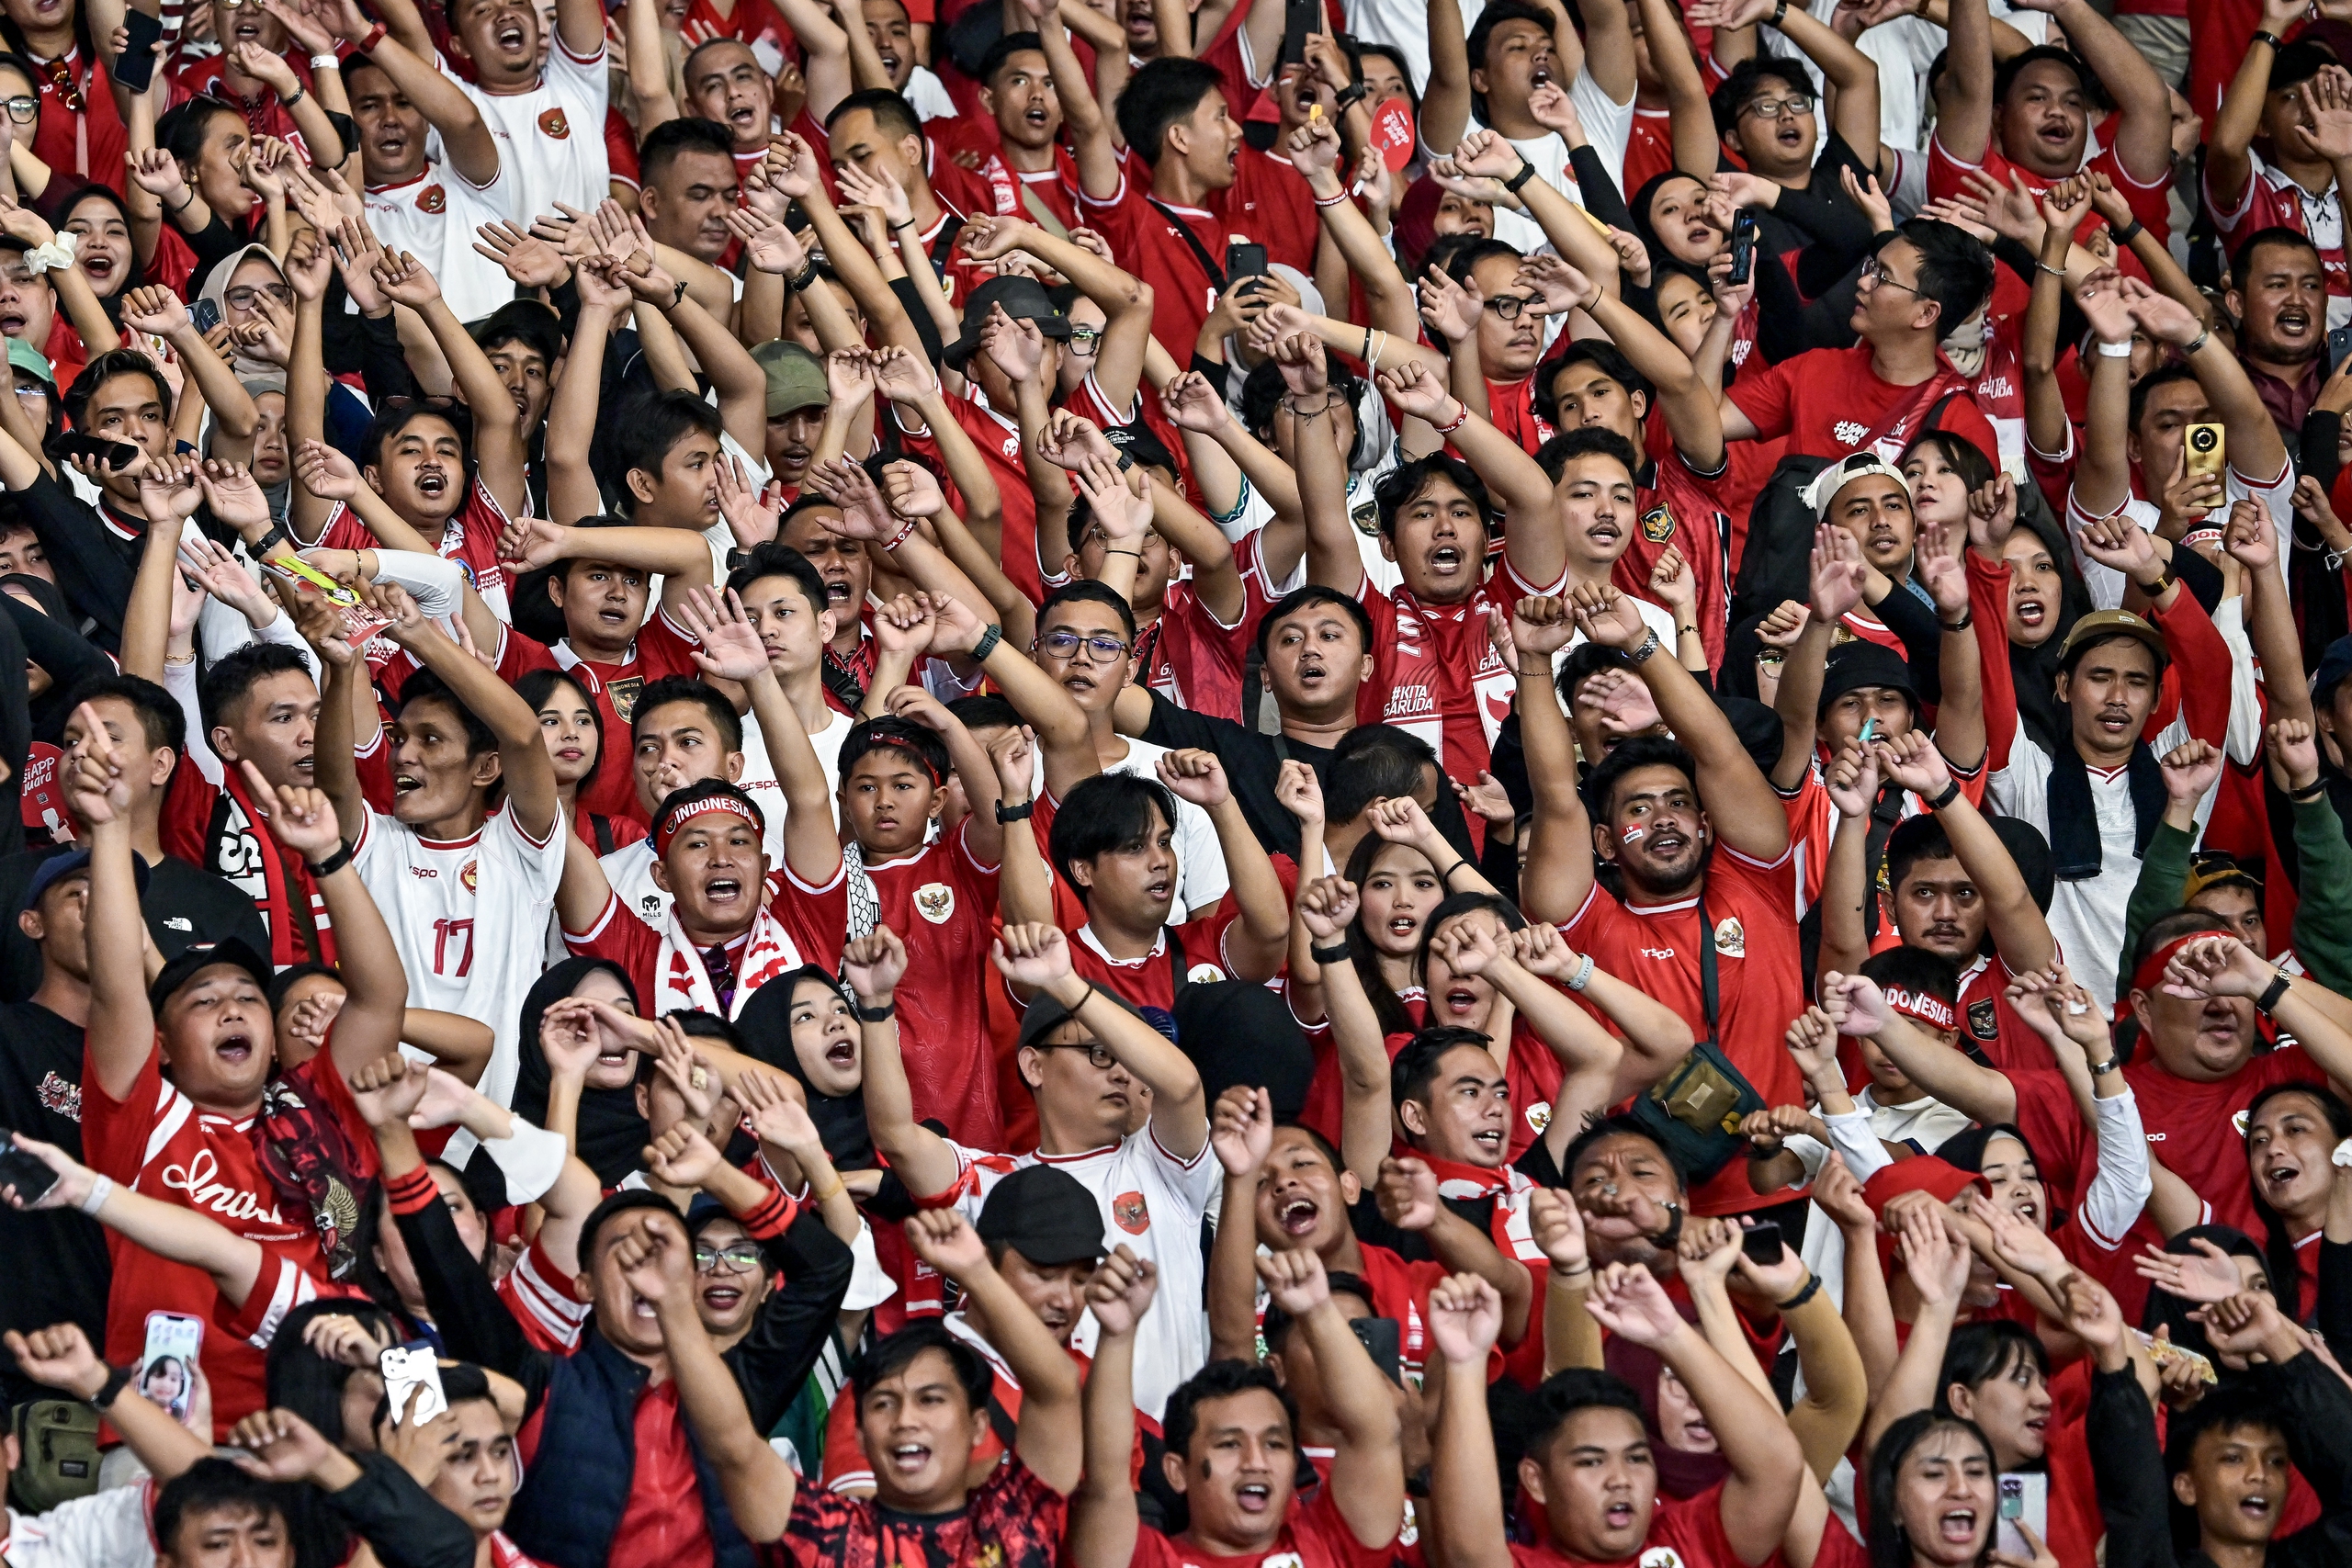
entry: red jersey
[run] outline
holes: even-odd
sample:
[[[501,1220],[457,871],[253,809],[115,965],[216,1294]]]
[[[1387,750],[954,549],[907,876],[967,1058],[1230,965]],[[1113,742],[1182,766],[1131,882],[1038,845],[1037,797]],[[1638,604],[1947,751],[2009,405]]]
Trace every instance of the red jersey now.
[[[1646,433],[1646,460],[1635,477],[1638,524],[1611,573],[1617,588],[1641,599],[1656,600],[1649,575],[1667,548],[1677,548],[1696,585],[1695,613],[1711,669],[1721,669],[1727,616],[1726,543],[1731,520],[1717,496],[1729,465],[1713,476],[1700,476],[1683,459],[1662,419],[1651,419]]]
[[[2341,193],[2333,181],[2316,197],[2249,148],[2250,173],[2245,187],[2233,203],[2224,204],[2212,188],[2210,168],[2202,177],[2201,189],[2206,209],[2212,214],[2225,254],[2233,254],[2252,233],[2273,227],[2285,227],[2311,239],[2319,251],[2326,275],[2331,326],[2340,323],[2346,311],[2352,311],[2352,272],[2347,272]]]
[[[1225,931],[1238,919],[1238,912],[1227,899],[1177,927],[1163,927],[1149,954],[1132,960],[1114,958],[1104,950],[1088,924],[1069,932],[1072,970],[1078,976],[1108,989],[1137,1007],[1147,1018],[1170,1032],[1180,964],[1188,982],[1213,983],[1231,977],[1231,967],[1225,955]]]
[[[1374,624],[1374,675],[1359,691],[1358,721],[1397,725],[1427,742],[1438,752],[1442,773],[1456,780],[1474,782],[1489,764],[1494,736],[1512,710],[1517,679],[1493,648],[1487,633],[1489,608],[1510,609],[1521,597],[1560,593],[1566,578],[1542,587],[1527,583],[1506,557],[1467,599],[1453,605],[1424,605],[1401,583],[1393,594],[1381,592],[1366,577],[1359,594]]]
[[[1311,277],[1319,227],[1311,190],[1294,164],[1244,144],[1237,152],[1234,184],[1213,201],[1213,209],[1226,226],[1238,232],[1245,232],[1266,246],[1269,262],[1286,265]],[[1222,265],[1222,248],[1216,247],[1209,254]],[[1178,363],[1189,365],[1189,354]]]
[[[204,1213],[302,1274],[331,1278],[349,1266],[350,1235],[337,1227],[356,1221],[361,1205],[371,1201],[378,1160],[373,1138],[328,1050],[273,1079],[256,1113],[240,1120],[204,1111],[164,1078],[158,1045],[119,1100],[106,1094],[94,1062],[85,1064],[83,1083],[83,1155],[93,1169],[145,1196]],[[204,1368],[212,1384],[216,1429],[221,1432],[266,1403],[263,1357],[251,1343],[258,1320],[221,1301],[209,1275],[198,1268],[164,1261],[109,1230],[114,1282],[107,1304],[107,1359],[133,1365],[141,1352],[146,1315],[153,1311],[184,1313],[210,1320],[219,1328],[203,1348]],[[285,1279],[266,1265],[248,1308],[277,1301]]]
[[[876,920],[901,935],[908,952],[908,970],[897,991],[900,1040],[918,1120],[936,1118],[946,1122],[950,1138],[968,1147],[997,1148],[1003,1144],[1003,1127],[986,1024],[985,987],[975,981],[992,971],[989,957],[995,927],[1000,866],[979,863],[966,839],[969,822],[953,840],[935,839],[914,852],[894,860],[864,862],[864,873],[879,903]],[[829,892],[809,897],[812,919],[824,922],[830,934],[808,950],[818,954],[838,953],[846,941],[850,886],[845,875]]]
[[[1251,570],[1261,561],[1256,547],[1260,535],[1255,531],[1232,548],[1237,570],[1241,574],[1244,600],[1236,623],[1224,625],[1196,593],[1190,581],[1171,581],[1167,586],[1159,621],[1138,636],[1136,666],[1141,681],[1183,708],[1239,721],[1244,669],[1253,628],[1271,603],[1262,572]]]
[[[999,151],[988,150],[976,174],[988,197],[988,210],[998,216],[1017,216],[1030,222],[1040,221],[1040,208],[1066,229],[1080,227],[1085,222],[1080,209],[1081,186],[1074,157],[1058,142],[1053,146],[1051,165],[1044,171],[1027,172],[1013,169]],[[986,128],[991,141],[996,137],[992,122]]]
[[[468,581],[503,620],[510,617],[505,575],[496,547],[511,519],[480,478],[474,478],[465,506],[447,520],[435,551],[443,558],[458,561]],[[379,542],[354,513],[337,502],[318,541],[319,547],[356,550],[376,549]]]
[[[287,142],[308,157],[309,151],[291,113],[273,91],[264,86],[259,100],[248,102],[229,89],[222,81],[226,57],[218,55],[188,64],[174,77],[172,101],[175,107],[199,96],[209,96],[241,109],[251,135],[257,140],[267,135]],[[313,87],[312,73],[306,52],[292,47],[282,58],[306,93]]]
[[[608,107],[603,130],[608,160],[608,180],[634,190],[639,187],[639,164],[634,129],[616,107]]]
[[[981,402],[976,395],[944,399],[951,416],[978,449],[999,488],[1002,514],[1000,558],[1008,579],[1034,604],[1041,604],[1045,594],[1037,548],[1036,500],[1023,457],[1019,424]],[[928,434],[904,436],[904,446],[937,462],[944,474],[945,467],[934,437]],[[961,498],[949,484],[950,504],[961,507]],[[1057,572],[1062,562],[1051,564]]]
[[[1490,423],[1532,456],[1558,431],[1535,410],[1533,400],[1535,378],[1532,374],[1516,382],[1498,383],[1490,379],[1486,382]],[[1447,453],[1458,456],[1449,443]]]
[[[117,109],[108,75],[102,62],[85,62],[77,45],[60,59],[43,62],[28,57],[40,101],[38,127],[31,150],[53,173],[79,175],[122,193],[126,185],[127,134]]]
[[[1226,225],[1216,212],[1155,201],[1129,171],[1124,173],[1120,189],[1105,202],[1083,197],[1084,213],[1090,226],[1103,233],[1117,256],[1154,289],[1153,334],[1179,366],[1190,366],[1202,325],[1215,303],[1215,284],[1195,253],[1195,246],[1220,268],[1227,237]]]
[[[1951,155],[1938,137],[1930,137],[1926,183],[1930,199],[1964,196],[1963,175],[1981,166],[2004,190],[2011,188],[2010,175],[2016,175],[2038,199],[2052,183],[2017,164],[1988,145],[1981,165],[1965,164]],[[2105,174],[2116,190],[2123,195],[2133,214],[2163,244],[2169,235],[2171,172],[2168,167],[2154,186],[2145,186],[2129,176],[2111,150],[2101,149],[2087,141],[2085,170]],[[1996,266],[1989,312],[1996,317],[2022,317],[2030,300],[2030,284],[2006,267]],[[2123,247],[2119,247],[2119,269],[2145,280],[2144,267]],[[2087,213],[2078,228],[2078,239],[2104,225],[2104,220]]]
[[[737,983],[730,1004],[721,1009],[730,1019],[761,982],[801,963],[801,954],[839,952],[841,926],[825,919],[822,896],[831,889],[806,891],[786,873],[772,874],[768,880],[769,898],[752,928],[726,944],[724,957]],[[650,925],[615,897],[610,897],[587,932],[562,931],[567,948],[576,955],[606,958],[623,966],[652,1017],[658,1001],[693,986],[685,953],[670,947],[673,933],[679,930],[673,911],[659,929]],[[707,955],[701,968],[717,998],[718,977],[709,976]],[[662,974],[665,949],[671,952],[673,975]],[[663,1013],[688,1004],[679,1001],[660,1009]],[[836,873],[836,886],[846,869]]]
[[[1651,178],[1674,169],[1670,111],[1643,107],[1637,99],[1628,134],[1621,186],[1626,194],[1638,193]]]
[[[1723,1485],[1719,1484],[1686,1501],[1657,1495],[1642,1551],[1632,1557],[1603,1561],[1573,1556],[1549,1541],[1532,1545],[1512,1544],[1510,1549],[1515,1568],[1632,1568],[1675,1563],[1680,1568],[1734,1568],[1742,1562],[1725,1535],[1721,1517]]]
[[[1715,1039],[1731,1061],[1771,1106],[1803,1102],[1803,1081],[1782,1042],[1788,1021],[1804,1010],[1802,962],[1794,908],[1794,847],[1770,864],[1758,863],[1718,841],[1702,884],[1690,897],[1652,908],[1623,903],[1596,883],[1579,911],[1559,929],[1575,949],[1590,954],[1600,967],[1661,1000],[1699,1031],[1705,1018],[1699,943],[1711,941],[1715,951],[1719,1002]],[[1751,1191],[1743,1162],[1734,1160],[1692,1195],[1691,1211],[1702,1214],[1730,1213],[1767,1206],[1779,1198]],[[1701,931],[1700,905],[1703,904],[1713,930]]]
[[[1882,379],[1873,368],[1871,346],[1866,341],[1845,349],[1815,348],[1771,365],[1748,365],[1726,394],[1763,438],[1790,436],[1790,451],[1842,459],[1880,432],[1871,447],[1890,464],[1898,460],[1910,431],[1946,392],[1959,391],[1939,419],[1939,429],[1972,441],[1989,457],[1998,451],[1997,435],[1956,371],[1939,356],[1939,374],[1921,385],[1899,386]]]
[[[1278,1563],[1289,1568],[1386,1568],[1394,1557],[1393,1540],[1370,1548],[1358,1541],[1340,1511],[1333,1487],[1318,1485],[1309,1498],[1293,1495],[1279,1537],[1262,1551],[1233,1556],[1210,1554],[1146,1524],[1139,1526],[1129,1568],[1270,1568]]]
[[[1504,1071],[1512,1110],[1506,1159],[1516,1162],[1546,1129],[1563,1073],[1561,1063],[1523,1019],[1514,1014]],[[1340,1125],[1344,1093],[1335,1064],[1330,1072],[1317,1074],[1300,1118],[1309,1125]],[[1383,1044],[1391,1062],[1415,1036],[1411,1032],[1387,1034]],[[1416,998],[1406,1005],[1417,1027],[1428,1026],[1426,1001]]]

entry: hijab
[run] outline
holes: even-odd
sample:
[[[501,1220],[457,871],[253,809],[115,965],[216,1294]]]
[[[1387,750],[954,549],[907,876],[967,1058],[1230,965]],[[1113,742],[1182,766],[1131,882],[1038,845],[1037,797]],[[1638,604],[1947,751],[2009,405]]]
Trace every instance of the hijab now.
[[[2142,1314],[2141,1328],[2151,1335],[2166,1326],[2172,1345],[2204,1355],[2223,1379],[2238,1375],[2222,1364],[2201,1323],[2190,1319],[2189,1313],[2199,1310],[2200,1304],[2171,1294],[2160,1288],[2150,1287]],[[2233,1258],[2245,1258],[2269,1268],[2263,1247],[2245,1233],[2226,1224],[2203,1224],[2185,1230],[2164,1244],[2164,1252],[2187,1257],[2199,1256],[2194,1244],[2200,1240],[2210,1242]]]
[[[266,393],[285,397],[288,391],[286,375],[273,368],[268,374],[242,375],[242,384],[248,395],[256,399]],[[284,522],[288,515],[292,481],[292,468],[289,461],[288,477],[275,484],[262,488],[274,522]],[[208,431],[205,444],[209,453],[218,425],[214,423]]]
[[[1659,1495],[1679,1501],[1697,1496],[1728,1479],[1729,1462],[1721,1452],[1691,1452],[1670,1447],[1661,1424],[1659,1385],[1666,1365],[1656,1351],[1618,1336],[1611,1336],[1604,1348],[1604,1367],[1631,1385],[1641,1404],[1644,1426],[1657,1471]]]
[[[251,243],[224,257],[207,276],[198,299],[211,301],[224,321],[228,319],[225,294],[234,275],[250,259],[258,259],[267,264],[281,283],[286,280],[282,265],[265,244]],[[241,378],[263,378],[282,374],[283,367],[239,350],[230,358],[231,367]]]
[[[793,999],[803,982],[815,981],[856,1006],[835,976],[820,964],[808,964],[775,976],[752,995],[735,1021],[749,1055],[790,1076],[804,1089],[808,1111],[837,1170],[874,1169],[879,1163],[872,1143],[861,1087],[845,1095],[829,1098],[812,1084],[791,1041],[790,1015]]]
[[[514,1113],[544,1125],[551,1081],[550,1070],[539,1041],[544,1014],[554,1002],[571,997],[590,974],[601,970],[617,978],[635,1004],[642,1006],[631,979],[620,965],[605,958],[572,956],[548,968],[530,988],[521,1010],[517,1076],[512,1103]],[[650,1126],[638,1108],[633,1088],[607,1089],[585,1088],[582,1092],[577,1120],[577,1152],[607,1190],[642,1166],[642,1150],[650,1139]]]

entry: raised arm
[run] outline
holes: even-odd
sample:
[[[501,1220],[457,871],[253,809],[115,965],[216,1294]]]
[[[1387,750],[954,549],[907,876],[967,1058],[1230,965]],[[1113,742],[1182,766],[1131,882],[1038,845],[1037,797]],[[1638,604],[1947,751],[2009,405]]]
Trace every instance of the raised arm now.
[[[1012,1448],[1027,1468],[1054,1491],[1067,1495],[1078,1487],[1082,1463],[1079,1369],[1039,1316],[995,1269],[969,1221],[954,1208],[922,1211],[906,1223],[907,1238],[919,1259],[956,1284],[985,1314],[991,1329],[991,1348],[1003,1357],[1023,1394]]]
[[[1662,647],[1630,601],[1607,585],[1578,584],[1572,592],[1578,626],[1589,638],[1627,652],[1673,735],[1694,757],[1699,792],[1718,842],[1750,859],[1768,864],[1778,862],[1790,849],[1787,818],[1779,798],[1712,695],[1673,659],[1655,657]]]
[[[934,1200],[953,1190],[962,1174],[961,1161],[944,1139],[917,1122],[895,1019],[861,1021],[864,1098],[869,1127],[876,1149],[917,1200]],[[862,1011],[888,1008],[908,964],[905,944],[886,924],[849,943],[842,954],[842,977],[856,996]]]
[[[1939,96],[1935,140],[1953,161],[1967,166],[1981,165],[1990,146],[1993,117],[1994,59],[1992,25],[1987,0],[1950,0],[1947,25],[1949,40],[1946,54],[1949,69]]]
[[[430,58],[430,39],[423,39],[421,19],[407,43],[390,33],[375,41],[367,59],[386,73],[396,90],[413,105],[440,137],[450,166],[477,188],[489,186],[499,177],[501,164],[497,141],[481,113],[452,76],[444,73]],[[355,0],[335,0],[326,12],[340,37],[356,45],[368,36],[373,26]],[[391,0],[386,7],[390,23],[403,10],[413,20],[416,9],[405,0]],[[500,394],[511,404],[511,395]]]
[[[2016,1090],[2007,1077],[1923,1035],[1887,1006],[1883,990],[1867,977],[1831,973],[1820,976],[1820,1005],[1842,1034],[1876,1038],[1882,1049],[1907,1077],[1939,1100],[1987,1125],[2014,1122],[2017,1114]]]
[[[345,999],[331,1036],[330,1052],[335,1067],[348,1081],[367,1062],[397,1051],[406,1007],[408,983],[383,915],[346,855],[334,807],[322,791],[291,786],[277,790],[249,760],[241,763],[249,794],[266,818],[270,832],[284,849],[300,856],[311,870],[338,938],[339,975],[345,987]],[[540,763],[548,768],[548,793],[552,799],[553,777],[533,719],[533,741],[541,747]],[[340,857],[342,863],[322,875],[318,868]]]
[[[1216,754],[1204,750],[1178,750],[1159,760],[1159,778],[1177,797],[1201,807],[1210,818],[1230,881],[1227,897],[1238,910],[1241,918],[1226,931],[1225,947],[1238,978],[1258,981],[1271,980],[1281,971],[1288,952],[1289,905],[1266,850],[1259,841],[1231,789]]]
[[[1155,1140],[1168,1156],[1188,1163],[1207,1146],[1208,1108],[1199,1071],[1186,1055],[1146,1021],[1071,972],[1068,938],[1054,925],[1007,926],[993,945],[993,963],[1011,983],[1028,991],[1048,995],[1085,1026],[1128,1072],[1152,1090],[1151,1125]]]
[[[88,1067],[101,1091],[117,1101],[128,1095],[157,1043],[142,955],[147,938],[133,868],[130,818],[130,795],[125,761],[87,704],[78,711],[84,743],[78,755],[70,753],[61,768],[74,819],[87,827],[91,858],[90,886],[85,920],[87,937],[90,1008],[85,1043]]]
[[[2058,956],[2055,940],[2017,863],[1981,810],[1963,793],[1951,794],[1951,773],[1941,750],[1917,733],[1872,744],[1879,771],[1928,801],[1986,911],[1988,929],[2006,964],[2015,975],[2047,970]]]
[[[543,841],[561,822],[557,783],[537,715],[525,701],[492,671],[434,624],[419,618],[390,629],[395,639],[423,665],[435,671],[467,711],[489,727],[497,740],[505,800],[515,814],[515,824],[529,839]],[[707,549],[700,554],[707,568]]]
[[[1132,1558],[1138,1534],[1137,1497],[1130,1483],[1130,1458],[1136,1435],[1134,1384],[1135,1337],[1143,1315],[1149,1310],[1158,1284],[1157,1265],[1136,1257],[1122,1243],[1104,1260],[1086,1288],[1086,1304],[1100,1331],[1082,1393],[1082,1476],[1070,1499],[1063,1548],[1073,1563],[1125,1564]],[[1254,1327],[1248,1357],[1254,1360]]]

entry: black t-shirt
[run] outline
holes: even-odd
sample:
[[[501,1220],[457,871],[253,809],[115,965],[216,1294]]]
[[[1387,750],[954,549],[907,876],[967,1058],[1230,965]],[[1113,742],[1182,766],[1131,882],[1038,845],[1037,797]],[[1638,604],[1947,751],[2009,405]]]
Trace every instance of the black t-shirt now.
[[[1296,857],[1301,847],[1298,822],[1279,801],[1274,790],[1284,759],[1299,761],[1312,769],[1319,783],[1327,781],[1333,750],[1259,733],[1230,720],[1182,708],[1154,690],[1150,723],[1140,739],[1174,749],[1202,749],[1215,753],[1222,763],[1234,795],[1258,840],[1270,852]]]
[[[72,1210],[22,1213],[0,1204],[0,1328],[27,1332],[67,1321],[81,1324],[94,1345],[103,1345],[110,1269],[105,1235],[97,1222]],[[44,1007],[28,1002],[0,1006],[0,1122],[80,1156],[84,1031]],[[0,1395],[11,1403],[57,1394],[22,1380],[7,1357],[0,1354]]]
[[[142,908],[153,941],[166,962],[193,947],[209,946],[232,937],[241,938],[264,955],[271,952],[267,931],[254,902],[227,880],[169,855],[153,865]],[[38,989],[43,972],[39,946],[22,932],[15,918],[36,866],[59,850],[40,848],[0,859],[0,1001],[21,1002]]]

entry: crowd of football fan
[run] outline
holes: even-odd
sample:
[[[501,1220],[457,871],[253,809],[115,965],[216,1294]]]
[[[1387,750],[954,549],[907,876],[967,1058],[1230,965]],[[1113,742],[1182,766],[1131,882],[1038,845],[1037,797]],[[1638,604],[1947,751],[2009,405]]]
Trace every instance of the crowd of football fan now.
[[[2352,1564],[2352,0],[0,0],[0,1362],[8,1568],[2108,1568]]]

